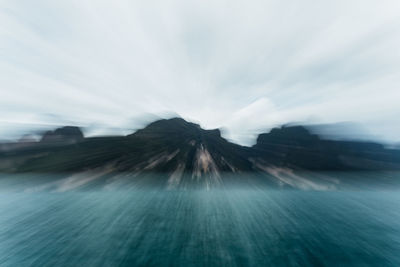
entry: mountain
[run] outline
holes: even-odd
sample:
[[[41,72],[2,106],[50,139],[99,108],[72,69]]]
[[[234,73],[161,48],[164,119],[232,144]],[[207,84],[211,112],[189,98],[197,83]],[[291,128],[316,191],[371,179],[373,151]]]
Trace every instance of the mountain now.
[[[180,183],[183,176],[191,177],[188,180],[201,181],[209,184],[220,183],[220,172],[252,172],[252,163],[247,159],[248,148],[231,143],[222,138],[219,130],[204,130],[198,125],[179,118],[165,120],[161,120],[151,123],[146,127],[128,136],[106,137],[83,138],[77,128],[66,127],[45,133],[41,141],[34,145],[21,150],[3,151],[0,155],[0,170],[9,172],[26,173],[36,172],[73,173],[91,170],[100,172],[141,173],[151,172],[155,173],[168,174],[171,184]]]
[[[319,170],[372,170],[399,169],[400,157],[400,150],[386,149],[382,144],[371,142],[332,140],[325,140],[312,133],[304,126],[292,126],[284,127],[272,129],[270,133],[262,134],[257,138],[257,143],[253,147],[255,154],[266,162],[276,166],[284,166],[296,169]]]
[[[400,170],[400,150],[387,149],[381,144],[369,142],[326,140],[312,133],[305,126],[284,126],[272,129],[269,133],[260,134],[254,147],[245,147],[229,142],[222,137],[218,129],[204,130],[197,124],[191,123],[179,118],[156,120],[144,128],[128,136],[97,137],[85,138],[78,127],[69,126],[46,132],[39,142],[30,142],[28,146],[13,146],[0,150],[0,172],[13,173],[83,173],[94,172],[106,175],[121,173],[144,176],[146,173],[161,174],[163,183],[172,186],[197,183],[209,186],[220,184],[232,174],[250,173],[263,175],[263,180],[277,184],[297,185],[300,178],[293,175],[293,171],[326,170],[344,171],[355,170]],[[308,185],[316,186],[313,182],[307,181]]]
[[[41,142],[48,143],[75,143],[83,140],[84,137],[82,132],[79,127],[71,126],[64,126],[66,127],[59,128],[53,131],[49,131],[45,132],[41,139]]]

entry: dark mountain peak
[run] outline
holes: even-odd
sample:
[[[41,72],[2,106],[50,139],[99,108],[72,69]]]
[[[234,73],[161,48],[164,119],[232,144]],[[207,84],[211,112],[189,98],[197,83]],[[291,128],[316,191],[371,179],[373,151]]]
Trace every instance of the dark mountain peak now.
[[[268,143],[282,143],[287,144],[306,142],[314,142],[319,140],[318,136],[311,133],[306,127],[299,125],[293,126],[283,126],[279,128],[274,128],[268,133],[260,134],[257,139],[257,145]]]
[[[177,129],[182,128],[186,128],[200,129],[200,126],[197,124],[189,122],[179,117],[174,117],[176,118],[164,119],[158,120],[148,125],[146,128],[158,127],[169,128],[175,128]]]
[[[84,136],[82,132],[79,127],[73,126],[63,126],[65,127],[58,128],[53,131],[49,131],[45,132],[41,139],[41,142],[63,142],[72,143],[77,142],[83,140]]]
[[[182,141],[186,138],[192,138],[198,140],[203,139],[207,137],[214,138],[220,138],[222,139],[220,130],[216,129],[206,130],[201,128],[199,124],[189,122],[181,118],[172,118],[170,119],[165,119],[159,120],[149,124],[144,128],[131,135],[137,137],[146,137],[150,138],[159,137],[165,137],[170,138],[179,137]]]
[[[162,119],[151,123],[144,128],[139,130],[129,136],[142,137],[152,138],[163,137],[186,136],[193,136],[193,137],[201,135],[202,129],[199,125],[194,123],[188,122],[181,118],[173,118],[169,119]]]
[[[216,137],[222,138],[221,135],[221,131],[218,129],[213,129],[209,130],[204,130],[210,135]]]

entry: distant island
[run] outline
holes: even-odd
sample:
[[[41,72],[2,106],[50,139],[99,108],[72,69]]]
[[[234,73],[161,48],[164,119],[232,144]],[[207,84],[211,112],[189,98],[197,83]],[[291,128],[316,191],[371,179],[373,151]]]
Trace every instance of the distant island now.
[[[194,180],[203,178],[218,181],[222,174],[230,174],[251,173],[260,174],[264,173],[276,175],[283,171],[363,171],[400,170],[400,150],[386,148],[381,144],[372,142],[327,140],[313,134],[304,126],[283,126],[259,135],[256,144],[251,147],[242,146],[232,143],[221,137],[220,130],[204,130],[197,124],[188,122],[181,118],[157,120],[132,134],[126,136],[94,137],[86,138],[78,127],[68,126],[44,133],[40,140],[0,144],[0,173],[75,173],[92,171],[106,173],[150,173],[167,174],[170,185],[182,183],[182,177],[187,176]]]

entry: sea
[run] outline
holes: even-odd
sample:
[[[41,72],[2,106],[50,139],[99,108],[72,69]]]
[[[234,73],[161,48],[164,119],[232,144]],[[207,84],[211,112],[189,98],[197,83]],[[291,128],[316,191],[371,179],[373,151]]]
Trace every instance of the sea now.
[[[148,187],[132,187],[115,190],[75,190],[63,192],[45,191],[30,191],[16,192],[4,189],[0,193],[0,266],[297,266],[400,266],[400,193],[396,188],[381,190],[335,190],[327,191],[305,190],[279,190],[266,187],[233,187],[209,189],[174,189],[170,190]]]

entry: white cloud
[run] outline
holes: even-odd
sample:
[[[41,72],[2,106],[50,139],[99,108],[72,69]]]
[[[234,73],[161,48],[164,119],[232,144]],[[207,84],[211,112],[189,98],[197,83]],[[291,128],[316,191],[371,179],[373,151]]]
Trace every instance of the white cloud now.
[[[370,1],[293,1],[152,1],[77,1],[37,1],[7,0],[0,3],[0,24],[8,26],[0,28],[0,139],[13,120],[46,124],[48,119],[44,114],[51,114],[80,125],[108,125],[112,128],[135,129],[131,119],[139,114],[173,111],[186,118],[197,121],[206,128],[225,127],[229,137],[237,141],[248,143],[257,131],[281,123],[306,120],[311,117],[324,122],[351,120],[362,122],[378,134],[393,139],[400,135],[398,127],[391,131],[390,124],[397,124],[400,76],[400,5],[398,0]]]

